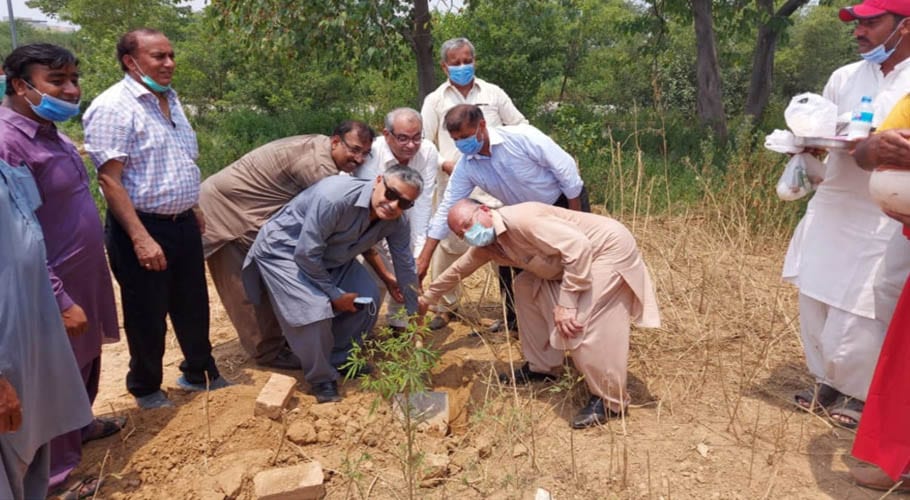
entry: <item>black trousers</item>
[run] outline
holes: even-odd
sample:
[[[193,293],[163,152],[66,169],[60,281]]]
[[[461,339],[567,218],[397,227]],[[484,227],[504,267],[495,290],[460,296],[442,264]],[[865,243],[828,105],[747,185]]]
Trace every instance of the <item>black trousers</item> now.
[[[161,246],[167,261],[167,268],[163,271],[150,271],[142,267],[137,259],[131,239],[119,222],[108,212],[106,220],[106,245],[112,270],[120,286],[125,331],[131,357],[126,381],[129,392],[138,398],[160,390],[163,375],[162,361],[165,351],[166,317],[169,316],[184,358],[180,368],[189,383],[205,383],[207,371],[210,380],[218,379],[219,373],[216,367],[209,338],[209,309],[201,235],[193,211],[187,211],[173,218],[166,219],[154,215],[140,214],[140,219],[152,238]]]
[[[506,298],[506,318],[511,330],[512,325],[516,325],[517,320],[514,305],[514,300],[512,286],[514,276],[521,272],[521,268],[516,268],[505,266],[499,266],[499,277],[500,291]],[[582,211],[590,213],[590,205],[588,193],[584,186],[579,196],[581,204]],[[568,198],[563,194],[553,204],[553,206],[568,208]]]

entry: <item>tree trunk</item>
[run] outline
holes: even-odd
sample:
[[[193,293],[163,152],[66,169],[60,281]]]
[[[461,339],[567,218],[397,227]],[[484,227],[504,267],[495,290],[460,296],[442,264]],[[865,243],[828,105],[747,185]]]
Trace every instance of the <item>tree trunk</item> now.
[[[418,109],[426,95],[433,91],[435,87],[435,70],[436,66],[433,55],[431,28],[431,16],[428,5],[428,0],[416,0],[412,11],[413,21],[413,28],[411,40],[412,49],[415,54],[417,66],[418,96]]]
[[[756,44],[752,59],[752,71],[749,90],[745,106],[745,113],[753,117],[753,121],[759,121],[770,98],[776,46],[780,33],[785,25],[784,20],[796,11],[800,7],[806,4],[809,0],[789,0],[774,14],[773,9],[773,0],[756,0],[760,9],[770,16],[768,20],[759,27]]]
[[[696,63],[697,94],[696,99],[697,114],[701,123],[710,126],[721,141],[726,140],[727,130],[722,94],[719,66],[716,49],[712,9],[712,0],[691,0],[694,19],[697,52]]]

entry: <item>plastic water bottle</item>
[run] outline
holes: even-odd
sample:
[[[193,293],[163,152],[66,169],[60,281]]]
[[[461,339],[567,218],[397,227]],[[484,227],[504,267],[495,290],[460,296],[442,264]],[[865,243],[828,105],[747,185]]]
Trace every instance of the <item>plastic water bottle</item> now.
[[[874,110],[872,104],[872,98],[868,96],[863,96],[859,105],[854,110],[848,127],[847,136],[847,140],[855,140],[864,138],[868,136],[872,128],[872,123]]]

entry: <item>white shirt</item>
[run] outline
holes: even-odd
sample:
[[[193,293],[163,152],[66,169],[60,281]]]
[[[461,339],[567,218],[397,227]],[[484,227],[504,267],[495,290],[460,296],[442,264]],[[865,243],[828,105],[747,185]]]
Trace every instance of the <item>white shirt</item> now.
[[[876,303],[887,301],[886,292],[877,279],[888,242],[900,229],[900,224],[887,217],[869,195],[868,182],[871,173],[858,167],[850,154],[834,151],[828,155],[825,179],[809,203],[805,215],[797,227],[790,243],[783,267],[783,278],[799,287],[801,293],[826,304],[863,317],[881,319],[881,314],[876,314]],[[838,105],[838,115],[852,111],[864,96],[873,96],[874,124],[880,124],[891,109],[910,87],[910,58],[898,64],[887,76],[882,74],[879,65],[861,61],[841,67],[832,74],[824,90],[824,96]]]
[[[415,255],[419,255],[426,240],[426,235],[432,209],[432,201],[436,183],[436,174],[439,161],[436,148],[430,141],[423,139],[416,155],[408,162],[407,166],[417,171],[422,176],[424,185],[420,195],[412,208],[406,211],[409,220],[411,231],[411,244]],[[385,137],[381,135],[374,139],[371,150],[372,154],[367,160],[352,173],[355,177],[367,179],[374,179],[391,167],[399,164],[387,143]]]
[[[456,166],[444,195],[429,226],[428,237],[440,240],[448,236],[447,213],[454,203],[469,196],[475,187],[479,187],[507,205],[535,201],[552,205],[563,193],[569,199],[578,197],[584,185],[573,158],[544,133],[528,124],[487,129],[490,143],[490,156],[475,154],[464,156]]]
[[[425,98],[421,111],[425,138],[437,145],[441,162],[449,160],[457,162],[461,156],[444,124],[445,113],[458,104],[473,104],[481,107],[487,127],[495,127],[506,125],[528,124],[527,119],[515,106],[507,94],[498,86],[475,77],[474,83],[467,96],[463,96],[458,89],[447,80]]]

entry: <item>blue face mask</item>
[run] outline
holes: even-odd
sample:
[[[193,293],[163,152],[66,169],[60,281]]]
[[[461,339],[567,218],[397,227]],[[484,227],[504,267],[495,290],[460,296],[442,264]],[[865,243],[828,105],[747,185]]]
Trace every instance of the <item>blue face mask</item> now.
[[[478,247],[486,246],[492,243],[495,238],[495,232],[493,228],[484,226],[478,222],[476,222],[469,230],[464,233],[464,239],[467,244]]]
[[[457,66],[447,66],[450,80],[455,84],[460,86],[464,86],[470,83],[474,78],[474,63]]]
[[[30,107],[36,115],[46,120],[57,122],[58,121],[65,121],[75,116],[79,113],[79,102],[73,103],[42,93],[26,81],[28,86],[43,96],[37,106],[29,102]]]
[[[455,146],[463,155],[470,155],[478,153],[482,148],[484,143],[478,139],[477,134],[466,138],[455,140]]]
[[[142,82],[154,92],[163,93],[169,91],[171,88],[170,84],[166,86],[160,84],[155,81],[150,77],[144,73],[134,58],[133,60],[136,65],[137,70],[140,75]]]
[[[892,49],[885,49],[885,44],[893,37],[900,27],[900,23],[894,30],[886,40],[871,50],[860,54],[863,59],[874,64],[882,64],[891,56],[902,41],[902,35]]]
[[[0,100],[2,100],[5,95],[6,87],[6,76],[4,75],[0,75]]]

